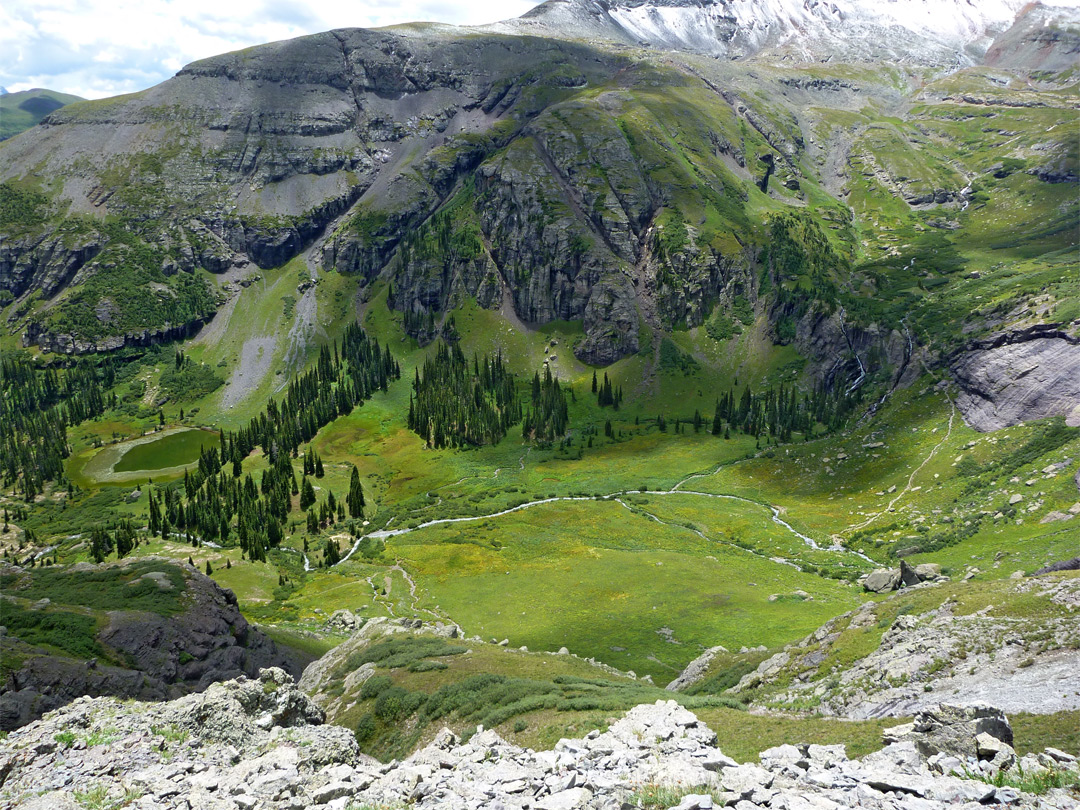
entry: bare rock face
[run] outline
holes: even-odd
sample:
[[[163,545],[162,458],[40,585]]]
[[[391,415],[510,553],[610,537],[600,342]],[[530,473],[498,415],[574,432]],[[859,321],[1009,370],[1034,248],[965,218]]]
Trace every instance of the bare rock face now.
[[[752,688],[765,687],[769,706],[811,704],[824,714],[859,720],[880,717],[912,717],[921,712],[935,712],[941,703],[968,706],[988,703],[1010,713],[1048,714],[1080,708],[1080,650],[1074,649],[1075,619],[1071,614],[1080,603],[1080,581],[1070,576],[1037,576],[1011,580],[1007,591],[1020,594],[1035,593],[1061,608],[1057,615],[1023,619],[979,614],[957,615],[949,601],[923,614],[899,614],[883,634],[878,648],[847,666],[833,683],[834,673],[818,669],[847,629],[869,628],[880,621],[874,602],[866,602],[859,610],[835,618],[799,642],[786,647],[746,676],[729,693],[736,694]]]
[[[951,370],[961,389],[957,402],[966,422],[975,429],[983,432],[996,430],[1028,420],[1061,415],[1071,427],[1080,425],[1080,341],[1053,328],[1036,327],[1022,332],[1004,334],[983,342],[959,355],[952,363]]]

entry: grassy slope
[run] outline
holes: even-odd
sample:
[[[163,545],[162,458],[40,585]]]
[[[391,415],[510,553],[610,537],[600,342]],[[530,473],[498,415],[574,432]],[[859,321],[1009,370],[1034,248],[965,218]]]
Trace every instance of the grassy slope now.
[[[6,94],[0,97],[0,140],[12,137],[36,125],[49,112],[62,106],[84,100],[80,97],[45,89],[35,89]]]

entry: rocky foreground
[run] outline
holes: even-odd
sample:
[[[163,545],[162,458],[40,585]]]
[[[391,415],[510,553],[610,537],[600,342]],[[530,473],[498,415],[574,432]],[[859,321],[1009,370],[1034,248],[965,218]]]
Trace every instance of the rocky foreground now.
[[[605,732],[592,731],[582,739],[560,741],[552,751],[537,752],[509,744],[491,730],[477,732],[465,743],[445,728],[429,745],[402,762],[383,764],[361,754],[350,730],[323,723],[323,714],[283,670],[265,669],[257,679],[240,678],[167,703],[123,702],[113,698],[83,698],[15,732],[0,743],[0,808],[67,810],[84,807],[126,807],[148,810],[282,810],[398,807],[406,803],[417,808],[535,808],[541,810],[635,807],[644,786],[670,786],[667,803],[685,810],[723,806],[804,810],[850,807],[925,810],[947,807],[979,808],[985,806],[1072,808],[1080,806],[1064,788],[1054,788],[1039,797],[965,776],[971,772],[989,780],[1002,769],[1014,774],[1080,773],[1074,756],[1055,750],[1015,761],[1007,719],[995,709],[946,709],[918,715],[913,725],[895,729],[891,745],[860,760],[848,760],[842,746],[784,745],[761,753],[761,764],[738,764],[716,748],[716,735],[687,710],[671,701],[635,707]]]

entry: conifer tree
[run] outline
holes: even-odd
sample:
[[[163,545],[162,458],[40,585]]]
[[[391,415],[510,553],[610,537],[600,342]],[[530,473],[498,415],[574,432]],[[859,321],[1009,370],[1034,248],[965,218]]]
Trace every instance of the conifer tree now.
[[[301,484],[299,506],[302,511],[306,511],[315,503],[316,499],[314,489],[308,478],[304,477]]]
[[[363,518],[365,502],[362,486],[357,468],[353,466],[350,478],[350,483],[347,501],[350,516],[359,519]]]

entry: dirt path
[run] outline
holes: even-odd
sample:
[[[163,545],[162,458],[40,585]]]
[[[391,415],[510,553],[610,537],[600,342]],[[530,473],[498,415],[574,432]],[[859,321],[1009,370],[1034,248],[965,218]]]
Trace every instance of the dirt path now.
[[[859,523],[848,527],[847,531],[855,531],[865,528],[885,514],[892,511],[897,503],[912,490],[914,481],[919,472],[930,462],[950,438],[956,412],[955,406],[950,399],[950,414],[947,431],[943,439],[933,447],[928,455],[910,475],[904,488],[888,503],[886,507]]]

